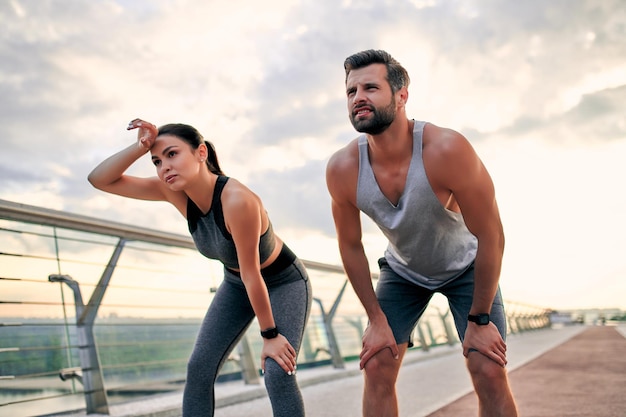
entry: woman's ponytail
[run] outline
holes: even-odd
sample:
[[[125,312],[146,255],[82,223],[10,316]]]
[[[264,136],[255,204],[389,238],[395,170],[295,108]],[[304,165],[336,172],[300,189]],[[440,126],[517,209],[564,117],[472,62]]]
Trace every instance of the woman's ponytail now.
[[[217,175],[226,175],[222,171],[220,167],[216,151],[212,143],[205,140],[204,142],[207,148],[207,158],[206,163],[208,167],[211,172]]]

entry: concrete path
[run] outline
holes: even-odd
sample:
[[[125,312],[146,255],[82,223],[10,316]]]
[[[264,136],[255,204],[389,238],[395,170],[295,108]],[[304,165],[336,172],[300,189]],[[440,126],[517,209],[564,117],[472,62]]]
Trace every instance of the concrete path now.
[[[520,415],[536,417],[570,416],[583,417],[626,417],[626,340],[616,327],[601,326],[589,328],[563,344],[547,352],[531,362],[509,373],[511,386],[515,395]],[[428,417],[470,417],[477,416],[477,401],[473,392],[429,415]]]
[[[601,327],[573,326],[556,329],[545,329],[509,336],[507,342],[511,384],[522,417],[564,417],[568,416],[591,417],[626,417],[626,326],[607,326]],[[418,350],[407,352],[397,386],[401,417],[452,417],[477,416],[477,405],[460,346],[434,348],[427,353]],[[298,376],[309,417],[360,417],[363,378],[356,362],[348,362],[345,369],[326,367],[299,370]],[[240,381],[217,385],[216,392],[218,406],[215,417],[271,417],[271,408],[262,385],[246,386]],[[181,392],[157,395],[144,400],[110,406],[111,417],[180,417]],[[86,417],[85,413],[66,413],[64,417]]]

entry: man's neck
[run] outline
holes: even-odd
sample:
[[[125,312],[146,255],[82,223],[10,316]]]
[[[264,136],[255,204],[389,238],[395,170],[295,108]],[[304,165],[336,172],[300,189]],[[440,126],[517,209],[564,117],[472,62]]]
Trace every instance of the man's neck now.
[[[366,134],[370,153],[370,158],[375,157],[384,160],[400,160],[411,154],[413,139],[413,131],[414,121],[406,118],[407,117],[398,118],[383,132],[377,135]]]

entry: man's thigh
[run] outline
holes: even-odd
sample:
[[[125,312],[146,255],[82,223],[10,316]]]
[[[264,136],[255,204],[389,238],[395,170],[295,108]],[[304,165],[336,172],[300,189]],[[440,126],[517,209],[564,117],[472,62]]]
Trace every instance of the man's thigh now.
[[[455,324],[459,338],[463,340],[468,321],[467,317],[472,306],[474,290],[474,267],[473,265],[466,271],[451,282],[438,289],[448,300],[449,306],[454,318]],[[503,339],[506,339],[506,318],[500,288],[498,287],[490,312],[490,321],[494,323],[498,329]]]
[[[379,303],[386,316],[395,338],[398,344],[405,343],[410,341],[412,332],[421,316],[424,312],[434,292],[408,281],[397,274],[391,269],[383,257],[379,261],[380,271],[376,292]]]

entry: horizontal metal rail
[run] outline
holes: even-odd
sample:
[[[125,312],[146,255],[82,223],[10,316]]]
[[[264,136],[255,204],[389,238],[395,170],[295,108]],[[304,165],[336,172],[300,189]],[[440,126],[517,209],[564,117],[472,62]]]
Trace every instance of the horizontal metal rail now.
[[[182,248],[196,249],[192,237],[110,221],[82,215],[64,212],[0,199],[0,218],[34,224],[57,227],[80,231],[119,237],[131,241],[140,241]],[[303,259],[302,261],[307,268],[325,272],[344,273],[343,266],[322,263]]]

